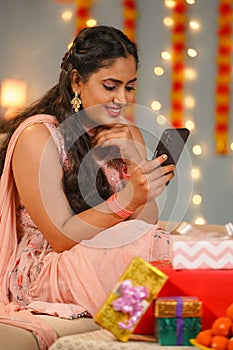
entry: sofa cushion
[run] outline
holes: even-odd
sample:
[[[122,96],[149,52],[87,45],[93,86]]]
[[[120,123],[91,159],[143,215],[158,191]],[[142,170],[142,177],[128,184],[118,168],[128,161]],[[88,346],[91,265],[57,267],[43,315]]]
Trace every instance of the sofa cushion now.
[[[0,350],[39,350],[36,338],[34,337],[33,333],[27,330],[17,327],[1,323],[0,324]],[[73,320],[62,319],[58,317],[52,316],[42,315],[38,315],[35,317],[41,317],[51,325],[55,330],[59,339],[59,337],[89,332],[100,329],[93,319],[89,318],[81,318]]]

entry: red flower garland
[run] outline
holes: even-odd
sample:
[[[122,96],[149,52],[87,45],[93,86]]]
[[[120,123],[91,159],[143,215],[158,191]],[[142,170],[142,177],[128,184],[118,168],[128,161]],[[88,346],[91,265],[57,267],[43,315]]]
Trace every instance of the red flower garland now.
[[[220,0],[218,11],[218,37],[217,60],[216,92],[215,124],[215,129],[216,151],[219,154],[225,154],[228,152],[229,126],[230,102],[230,91],[231,69],[231,62],[232,42],[231,38],[232,32],[232,8],[233,0]]]
[[[136,1],[134,0],[123,0],[122,7],[123,5],[123,30],[126,35],[133,41],[135,41],[136,35],[136,20],[137,16]]]
[[[173,23],[172,38],[172,57],[171,80],[171,107],[170,120],[174,127],[183,127],[183,116],[184,112],[183,97],[184,85],[185,53],[185,41],[186,19],[186,8],[187,8],[185,0],[177,0],[173,9]]]
[[[123,14],[123,31],[129,38],[131,40],[134,42],[136,41],[136,23],[137,15],[136,0],[122,0]],[[134,107],[133,105],[129,107],[128,106],[125,116],[128,120],[133,121],[134,119]]]
[[[82,29],[87,26],[86,23],[87,21],[90,17],[90,11],[92,4],[93,1],[91,0],[75,0],[76,8],[76,28],[75,35]]]

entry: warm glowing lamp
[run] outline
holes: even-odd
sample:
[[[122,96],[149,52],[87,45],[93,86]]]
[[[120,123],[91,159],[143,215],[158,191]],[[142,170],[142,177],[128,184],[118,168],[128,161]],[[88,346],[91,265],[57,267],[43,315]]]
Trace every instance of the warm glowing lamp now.
[[[24,106],[26,102],[27,92],[27,85],[26,81],[22,80],[12,79],[6,79],[2,81],[1,90],[1,107],[12,110],[12,109],[19,108]]]

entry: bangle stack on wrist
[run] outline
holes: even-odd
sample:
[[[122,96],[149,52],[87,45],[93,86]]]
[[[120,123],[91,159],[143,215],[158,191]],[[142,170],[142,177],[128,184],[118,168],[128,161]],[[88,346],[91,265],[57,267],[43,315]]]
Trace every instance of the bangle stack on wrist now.
[[[132,211],[125,209],[127,208],[122,207],[118,200],[117,199],[117,195],[115,192],[112,196],[107,199],[107,203],[110,209],[116,214],[120,217],[124,219],[128,218],[131,215],[136,211]]]
[[[122,175],[123,179],[128,180],[129,180],[131,175],[127,174],[123,169],[122,171]]]

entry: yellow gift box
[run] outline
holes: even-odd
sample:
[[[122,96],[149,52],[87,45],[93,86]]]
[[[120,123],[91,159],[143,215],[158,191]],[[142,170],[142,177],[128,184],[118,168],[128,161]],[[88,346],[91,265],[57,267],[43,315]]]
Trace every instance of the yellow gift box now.
[[[98,324],[109,331],[118,339],[122,341],[127,341],[151,303],[157,296],[160,291],[167,280],[168,276],[140,257],[135,257],[131,262],[111,293],[94,318]]]

